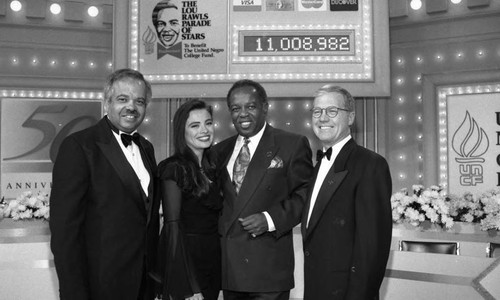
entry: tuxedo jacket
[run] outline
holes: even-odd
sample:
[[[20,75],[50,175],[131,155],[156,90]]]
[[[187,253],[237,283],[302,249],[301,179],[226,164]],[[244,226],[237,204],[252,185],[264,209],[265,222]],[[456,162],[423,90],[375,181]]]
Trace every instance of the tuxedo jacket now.
[[[154,189],[155,183],[156,163],[152,144],[141,137],[140,142],[142,160],[151,177],[147,197],[144,192],[138,178],[125,156],[104,117],[95,125],[67,137],[61,145],[53,169],[53,183],[50,201],[51,207],[50,225],[51,235],[51,247],[58,277],[61,299],[73,300],[78,299],[129,299],[137,300],[143,272],[154,264],[159,226],[159,199]]]
[[[305,206],[301,225],[304,251],[304,300],[331,299],[378,299],[379,288],[383,279],[390,249],[392,233],[392,220],[390,199],[392,190],[392,183],[388,164],[383,157],[363,147],[358,146],[352,138],[342,148],[324,180],[316,200],[308,226],[306,226],[312,192],[319,167],[319,162],[316,166],[309,188],[307,201]]]
[[[246,292],[273,292],[290,290],[294,285],[293,273],[294,269],[294,257],[292,229],[299,223],[306,195],[307,187],[312,171],[311,149],[306,137],[286,132],[267,125],[263,135],[250,162],[239,193],[236,193],[227,170],[227,164],[233,152],[237,136],[233,136],[214,146],[218,156],[219,177],[224,199],[222,215],[219,222],[222,251],[222,287],[226,290]],[[268,232],[254,238],[242,228],[238,219],[266,211],[269,212],[277,231]]]

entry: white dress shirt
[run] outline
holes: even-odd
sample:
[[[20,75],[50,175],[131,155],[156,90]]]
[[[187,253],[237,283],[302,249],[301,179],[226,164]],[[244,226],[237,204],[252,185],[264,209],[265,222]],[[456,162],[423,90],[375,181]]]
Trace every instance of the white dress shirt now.
[[[351,139],[351,135],[349,135],[332,147],[332,154],[329,161],[325,155],[322,159],[321,162],[311,196],[311,200],[309,209],[306,227],[309,225],[309,221],[319,192],[322,186],[323,182],[331,168],[334,164],[335,159],[344,145]],[[323,151],[328,150],[323,148]]]
[[[232,154],[228,162],[227,166],[227,170],[229,174],[232,182],[233,178],[233,168],[237,157],[244,143],[244,137],[240,135],[237,138]],[[267,125],[265,122],[263,127],[255,136],[249,137],[249,141],[248,145],[250,153],[250,160],[251,160],[263,135],[264,132]],[[263,211],[265,216],[268,224],[268,231],[274,231],[275,227],[274,223],[271,217],[267,211]]]
[[[129,134],[121,131],[117,134],[116,132],[112,131],[116,139],[127,159],[130,164],[131,165],[140,181],[143,190],[148,197],[148,189],[150,181],[150,177],[148,172],[144,165],[140,151],[139,146],[132,142],[129,146],[125,147],[121,139],[120,134],[124,133],[125,134]],[[130,134],[133,134],[137,131],[135,131]]]

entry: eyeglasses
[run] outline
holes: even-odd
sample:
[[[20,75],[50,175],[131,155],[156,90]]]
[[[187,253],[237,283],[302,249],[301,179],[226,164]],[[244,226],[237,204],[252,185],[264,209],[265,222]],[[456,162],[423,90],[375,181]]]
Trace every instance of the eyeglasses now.
[[[330,107],[323,108],[315,107],[311,109],[312,115],[315,118],[320,118],[323,112],[324,111],[325,111],[327,116],[331,118],[333,118],[337,116],[339,110],[345,111],[349,111],[349,110],[341,108],[334,106],[328,106]]]

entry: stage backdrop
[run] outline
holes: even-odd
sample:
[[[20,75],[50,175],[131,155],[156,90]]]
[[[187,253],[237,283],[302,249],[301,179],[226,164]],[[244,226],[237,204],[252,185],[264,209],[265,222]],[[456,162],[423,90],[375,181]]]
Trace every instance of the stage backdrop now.
[[[153,91],[155,98],[192,97],[223,97],[234,81],[245,78],[261,81],[271,97],[308,96],[317,88],[326,83],[338,83],[349,89],[355,96],[389,96],[389,45],[387,0],[364,0],[342,1],[316,0],[255,0],[251,1],[235,0],[228,1],[212,0],[129,0],[114,2],[114,67],[127,66],[141,71],[154,86]],[[129,50],[122,45],[129,44]]]
[[[101,101],[97,100],[65,99],[21,98],[1,98],[1,105],[1,195],[7,199],[15,198],[25,191],[50,193],[52,167],[60,145],[63,139],[70,134],[85,128],[95,123],[100,119],[102,114]]]
[[[484,91],[481,93],[463,93],[447,95],[446,99],[440,103],[446,110],[440,109],[440,117],[446,116],[447,122],[440,122],[440,132],[446,132],[446,142],[440,150],[444,152],[447,148],[447,166],[441,166],[441,172],[448,171],[448,189],[451,193],[460,194],[467,192],[483,192],[491,189],[500,186],[500,93]]]

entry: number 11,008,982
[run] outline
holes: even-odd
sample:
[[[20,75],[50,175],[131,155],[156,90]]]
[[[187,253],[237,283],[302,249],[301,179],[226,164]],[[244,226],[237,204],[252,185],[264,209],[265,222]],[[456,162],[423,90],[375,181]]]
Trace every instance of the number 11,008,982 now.
[[[279,53],[282,55],[287,53],[308,52],[326,52],[349,53],[352,51],[351,46],[351,38],[349,34],[335,35],[324,35],[326,34],[317,35],[311,34],[313,35],[290,35],[256,36],[254,35],[244,36],[243,43],[243,52],[248,54],[251,53],[265,53],[269,54],[274,53]]]

